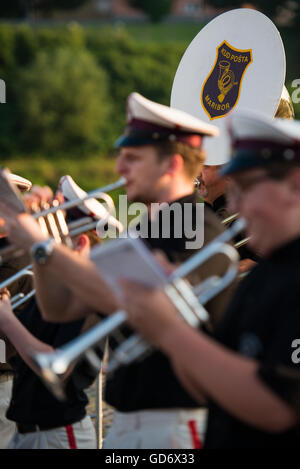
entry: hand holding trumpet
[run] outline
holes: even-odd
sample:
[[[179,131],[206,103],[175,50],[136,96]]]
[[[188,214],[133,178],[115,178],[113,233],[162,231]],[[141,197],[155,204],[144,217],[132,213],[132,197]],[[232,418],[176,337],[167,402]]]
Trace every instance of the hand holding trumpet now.
[[[9,209],[6,205],[0,202],[0,217],[5,220],[5,230],[10,240],[16,247],[29,250],[35,242],[44,242],[47,238],[42,232],[38,223],[31,215],[24,213],[20,214],[16,214],[13,210]]]

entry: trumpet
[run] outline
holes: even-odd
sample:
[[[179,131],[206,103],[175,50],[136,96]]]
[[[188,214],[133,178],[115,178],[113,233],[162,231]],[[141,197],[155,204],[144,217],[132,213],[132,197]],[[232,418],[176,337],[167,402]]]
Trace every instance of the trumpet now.
[[[0,283],[0,290],[6,288],[13,283],[21,278],[26,276],[33,277],[32,265],[28,265],[15,274],[10,277],[4,281]],[[22,293],[19,293],[11,298],[10,300],[13,311],[34,296],[35,292],[34,288],[33,290],[26,294]]]
[[[229,216],[221,222],[224,226],[228,226],[229,225],[238,219],[239,215],[239,213],[232,214],[234,215]],[[234,245],[235,248],[238,249],[246,244],[247,244],[250,239],[250,237],[246,237],[236,242]]]
[[[85,200],[92,198],[96,195],[107,203],[108,209],[103,208],[103,213],[106,217],[104,221],[108,223],[114,208],[114,204],[111,198],[104,190],[114,190],[123,187],[126,183],[126,179],[122,178],[118,181],[110,185],[88,193],[86,197],[67,202],[59,205],[57,200],[54,200],[51,208],[49,204],[44,203],[45,211],[40,211],[38,207],[33,207],[35,213],[34,216],[38,221],[43,232],[47,236],[52,236],[57,243],[63,243],[72,249],[72,238],[88,231],[95,229],[100,221],[87,216],[67,224],[65,218],[63,211],[79,205]],[[33,277],[32,265],[29,264],[18,272],[7,279],[0,284],[0,290],[7,287],[14,282],[25,276]],[[11,304],[13,311],[26,302],[35,295],[35,289],[32,289],[28,294],[19,293],[11,298]],[[18,255],[24,251],[20,250],[15,251],[15,246],[9,246],[0,252],[0,257],[2,261],[9,254],[13,252]],[[120,233],[124,228],[118,220],[114,220]]]
[[[225,226],[227,226],[236,221],[239,215],[239,213],[235,213],[235,214],[229,216],[225,219],[220,222]],[[248,243],[248,242],[250,238],[248,237],[246,237],[241,240],[235,243],[235,248],[238,249]],[[202,181],[200,177],[194,179],[194,187],[195,189],[199,189],[201,187]]]
[[[178,267],[169,278],[169,283],[165,288],[165,292],[175,305],[185,321],[189,323],[192,327],[196,327],[208,320],[208,314],[204,307],[206,303],[228,286],[237,276],[239,256],[235,248],[227,243],[246,227],[244,219],[238,219],[231,227],[202,249]],[[127,319],[126,311],[118,311],[113,314],[91,329],[53,353],[38,353],[31,357],[46,385],[58,399],[64,399],[64,385],[63,378],[70,366],[83,356],[87,359],[93,368],[98,371],[101,367],[101,362],[94,349],[101,349],[107,336],[111,335],[117,342],[118,346],[115,350],[110,352],[111,356],[107,366],[107,372],[112,373],[122,365],[126,365],[140,358],[151,351],[152,347],[137,334],[133,334],[128,338],[124,337],[121,330]],[[212,276],[193,288],[184,278],[209,259],[220,253],[228,257],[230,262],[227,270],[223,276]]]
[[[121,188],[126,185],[126,178],[121,178],[113,183],[95,190],[88,192],[85,197],[79,198],[59,204],[56,200],[51,208],[49,204],[44,204],[45,209],[41,211],[35,207],[33,217],[38,221],[43,232],[47,236],[51,236],[58,243],[65,242],[71,249],[72,245],[71,238],[89,230],[95,229],[99,222],[90,217],[83,217],[82,221],[73,222],[67,225],[64,218],[63,212],[69,209],[80,206],[85,201],[94,198],[99,198],[104,200],[108,206],[108,210],[104,209],[106,213],[105,223],[109,223],[112,217],[111,212],[114,207],[112,199],[107,193]],[[9,258],[18,256],[24,252],[20,249],[16,250],[15,246],[12,245],[0,250],[0,264]],[[120,232],[124,229],[119,221],[117,227]]]

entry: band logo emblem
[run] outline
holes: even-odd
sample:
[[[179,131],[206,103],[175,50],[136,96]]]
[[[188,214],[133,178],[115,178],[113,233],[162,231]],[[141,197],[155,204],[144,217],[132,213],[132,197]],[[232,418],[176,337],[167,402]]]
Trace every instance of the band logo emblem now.
[[[211,120],[225,116],[228,113],[236,106],[240,95],[242,81],[247,68],[252,62],[252,50],[242,50],[234,48],[224,40],[217,49],[216,61],[209,75],[204,83],[201,94],[201,100],[203,108]]]

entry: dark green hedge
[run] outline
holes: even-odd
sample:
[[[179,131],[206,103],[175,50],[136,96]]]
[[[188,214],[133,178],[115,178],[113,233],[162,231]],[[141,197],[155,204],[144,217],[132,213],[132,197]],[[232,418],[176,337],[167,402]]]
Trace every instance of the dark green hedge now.
[[[135,40],[122,28],[100,26],[96,28],[84,28],[75,23],[61,27],[35,27],[0,23],[0,78],[5,80],[7,88],[7,103],[0,105],[0,154],[2,159],[23,155],[63,155],[74,158],[81,156],[101,153],[106,154],[111,152],[115,140],[122,131],[125,121],[125,105],[128,94],[133,91],[137,91],[149,98],[165,104],[169,103],[172,83],[176,69],[189,41],[179,42],[151,42]],[[290,86],[293,79],[299,77],[299,67],[298,63],[299,45],[291,31],[282,30],[287,56],[287,77],[289,91],[293,91]],[[295,108],[297,117],[300,118],[300,103]]]
[[[99,151],[110,152],[114,142],[124,126],[126,96],[131,92],[137,91],[154,100],[167,104],[169,102],[173,77],[187,43],[140,44],[132,39],[124,30],[106,27],[97,29],[85,29],[75,24],[59,28],[34,28],[24,25],[19,26],[3,24],[0,27],[0,78],[5,80],[7,88],[7,103],[0,106],[0,154],[7,156],[19,153],[37,153],[47,155],[60,152],[75,156]]]

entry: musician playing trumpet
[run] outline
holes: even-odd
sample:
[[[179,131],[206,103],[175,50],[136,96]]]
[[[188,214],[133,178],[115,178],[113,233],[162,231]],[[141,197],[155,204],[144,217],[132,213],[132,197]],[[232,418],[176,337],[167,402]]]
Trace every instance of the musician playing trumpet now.
[[[209,207],[204,207],[204,226],[196,226],[197,203],[198,199],[194,191],[194,179],[201,169],[205,156],[202,147],[203,139],[216,134],[218,129],[187,114],[150,101],[134,92],[128,99],[127,128],[116,144],[120,151],[116,166],[117,172],[127,180],[126,190],[130,202],[144,202],[149,208],[148,233],[169,205],[175,201],[183,209],[185,204],[190,204],[192,218],[182,222],[197,231],[204,228],[204,246],[224,230]],[[137,363],[130,364],[117,371],[107,380],[105,400],[116,409],[114,423],[104,444],[105,448],[186,448],[201,447],[205,431],[206,409],[192,398],[181,386],[164,355],[158,352]],[[122,307],[120,300],[114,295],[95,265],[90,260],[78,258],[65,246],[57,245],[43,237],[35,221],[27,215],[14,216],[2,206],[0,212],[4,214],[11,238],[17,244],[30,249],[33,254],[37,296],[43,315],[47,320],[67,321],[79,314],[70,305],[74,305],[79,298],[86,304],[102,313],[108,314]],[[165,238],[160,230],[158,236],[148,237],[145,241],[151,249],[161,249],[172,263],[180,263],[196,251],[186,248],[187,237],[184,229],[181,237],[176,237],[174,216],[168,220],[170,234]],[[196,283],[214,273],[221,276],[227,269],[227,261],[221,256],[217,256],[193,273],[191,281]],[[219,320],[232,293],[232,288],[227,288],[207,305],[211,320],[211,327]],[[55,278],[66,284],[71,294],[56,289]],[[155,214],[150,211],[152,203],[162,204]],[[39,256],[41,246],[44,253],[41,260]],[[152,384],[156,382],[160,383],[157,390]]]
[[[0,449],[6,449],[15,431],[15,427],[14,423],[6,418],[6,414],[11,396],[13,379],[13,370],[11,366],[8,362],[8,356],[11,349],[10,345],[6,341],[6,363],[0,363]],[[3,282],[23,268],[29,263],[30,257],[27,252],[21,257],[9,260],[0,266],[0,282]],[[25,276],[10,284],[10,294],[13,296],[22,293],[25,295],[31,291],[32,287],[31,277]],[[10,183],[14,184],[20,191],[24,193],[30,189],[32,185],[30,181],[18,175],[9,173],[9,177]],[[8,244],[7,234],[4,226],[5,224],[3,219],[0,219],[0,248],[5,248]],[[0,329],[0,339],[6,339],[2,335]],[[16,310],[17,313],[21,311],[23,307],[21,307]]]
[[[128,281],[122,282],[125,307],[130,317],[131,324],[168,356],[183,385],[198,399],[202,402],[204,394],[209,401],[208,427],[204,448],[287,448],[298,447],[300,432],[299,418],[300,408],[299,350],[297,346],[300,335],[299,301],[300,205],[300,122],[289,122],[277,119],[272,120],[258,114],[238,113],[232,116],[232,129],[234,149],[232,160],[223,170],[224,175],[231,176],[232,182],[229,196],[231,204],[248,221],[247,233],[250,238],[249,244],[260,253],[262,260],[241,283],[221,322],[215,328],[214,339],[187,326],[163,292],[159,290],[149,290]]]
[[[229,206],[226,196],[227,190],[231,183],[230,178],[221,176],[220,172],[224,166],[228,161],[228,157],[224,152],[213,151],[211,147],[207,153],[205,163],[199,176],[197,178],[198,182],[198,192],[200,196],[207,203],[212,207],[214,211],[223,221],[229,218],[234,212],[234,208]],[[241,273],[248,272],[252,269],[259,260],[259,256],[249,248],[247,244],[243,244],[238,249],[241,260],[239,266]],[[287,119],[294,119],[294,111],[292,102],[289,94],[285,86],[284,86],[279,104],[275,116],[276,117]],[[238,243],[246,238],[244,235],[238,235],[235,240]]]
[[[70,368],[62,378],[66,386],[66,400],[59,402],[45,386],[38,375],[39,371],[32,360],[32,353],[50,353],[57,349],[97,323],[99,319],[88,307],[77,299],[75,312],[80,311],[83,319],[66,323],[50,323],[43,320],[34,296],[16,317],[13,313],[7,290],[1,292],[0,323],[0,330],[14,347],[8,354],[7,358],[12,360],[15,373],[13,387],[12,398],[6,410],[7,420],[13,428],[9,444],[9,449],[96,449],[96,438],[94,426],[86,411],[88,400],[85,390],[93,383],[95,376],[86,361]],[[74,254],[79,257],[88,257],[90,250],[90,245],[100,241],[91,230],[73,238]],[[39,206],[51,202],[54,196],[49,188],[42,188],[34,186],[32,194],[27,194],[26,203],[29,209],[33,204]],[[67,212],[67,218],[69,222],[77,220],[85,215],[84,210],[88,210],[84,202],[82,208],[73,212]],[[94,199],[89,201],[89,205],[93,204],[93,218],[98,218],[102,208],[101,204]],[[64,200],[64,194],[56,194],[55,199]],[[59,282],[56,278],[56,291],[60,288]],[[65,183],[63,188],[68,192]]]

